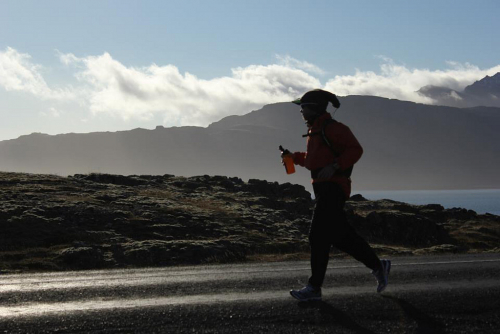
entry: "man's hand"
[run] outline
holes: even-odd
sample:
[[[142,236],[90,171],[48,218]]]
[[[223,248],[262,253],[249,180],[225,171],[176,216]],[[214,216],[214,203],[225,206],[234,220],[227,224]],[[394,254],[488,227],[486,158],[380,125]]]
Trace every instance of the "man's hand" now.
[[[289,158],[293,161],[293,154],[291,153],[284,153],[282,154],[281,155],[282,160],[281,160],[283,165],[285,165],[284,159],[286,158],[284,157]]]
[[[334,176],[334,175],[339,169],[340,168],[338,164],[336,163],[325,166],[318,174],[317,177],[321,179],[328,179]]]

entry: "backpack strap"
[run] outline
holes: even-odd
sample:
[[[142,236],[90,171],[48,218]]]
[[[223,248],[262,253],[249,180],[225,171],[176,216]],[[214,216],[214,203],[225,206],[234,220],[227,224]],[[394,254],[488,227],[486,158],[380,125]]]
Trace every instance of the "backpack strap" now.
[[[321,135],[325,143],[330,149],[336,158],[338,155],[334,150],[327,136],[326,135],[326,131],[325,133],[326,128],[329,124],[337,122],[336,120],[329,118],[323,122],[321,131]]]
[[[325,143],[333,154],[335,158],[339,158],[339,155],[333,148],[326,134],[326,128],[329,124],[336,123],[337,121],[331,118],[324,121],[322,126],[321,133],[322,138]],[[353,166],[352,166],[341,172],[341,174],[347,177],[348,178],[352,175]]]

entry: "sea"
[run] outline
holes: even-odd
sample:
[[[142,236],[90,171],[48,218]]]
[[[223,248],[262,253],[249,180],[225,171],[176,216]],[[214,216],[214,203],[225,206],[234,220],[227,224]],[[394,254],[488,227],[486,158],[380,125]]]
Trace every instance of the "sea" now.
[[[367,191],[357,190],[353,190],[352,195],[356,194],[360,194],[364,197],[370,200],[387,199],[413,204],[421,205],[426,204],[441,204],[445,209],[458,207],[472,210],[480,214],[491,213],[489,214],[500,215],[500,189],[482,189],[478,190],[428,190],[396,191],[377,191],[371,190]]]

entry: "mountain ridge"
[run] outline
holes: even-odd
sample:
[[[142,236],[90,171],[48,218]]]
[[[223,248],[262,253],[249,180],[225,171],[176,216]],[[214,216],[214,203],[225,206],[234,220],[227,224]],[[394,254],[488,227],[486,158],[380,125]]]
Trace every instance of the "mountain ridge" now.
[[[187,176],[204,175],[222,175],[301,184],[310,189],[310,179],[307,171],[301,167],[294,175],[286,175],[280,162],[278,146],[282,145],[292,151],[304,151],[306,127],[297,106],[291,103],[275,103],[241,116],[228,116],[205,127],[158,127],[152,130],[139,128],[128,131],[77,134],[71,133],[52,136],[35,134],[0,142],[0,170],[6,171],[68,175],[82,173],[146,174],[157,175],[170,174]],[[496,129],[500,128],[500,109],[487,107],[463,108],[424,105],[411,102],[368,96],[341,96],[342,106],[335,114],[336,119],[349,126],[365,149],[364,155],[355,167],[352,179],[355,189],[371,190],[500,188],[500,178],[496,170],[500,163],[500,136]]]
[[[418,90],[417,92],[423,96],[428,97],[434,100],[436,104],[455,107],[468,108],[478,106],[500,107],[500,72],[499,72],[492,76],[487,76],[465,87],[463,91],[459,91],[446,87],[431,85],[425,86]]]
[[[484,78],[475,82],[464,89],[464,93],[473,94],[480,96],[491,94],[497,94],[496,97],[500,99],[500,72],[492,76],[487,76]]]

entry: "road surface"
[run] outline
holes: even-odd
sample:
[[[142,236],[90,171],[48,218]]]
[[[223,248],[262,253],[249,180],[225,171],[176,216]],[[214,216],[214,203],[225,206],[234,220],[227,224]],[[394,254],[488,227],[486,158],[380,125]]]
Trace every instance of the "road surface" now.
[[[325,283],[322,302],[299,303],[288,294],[289,288],[299,288],[306,283],[309,273],[308,262],[293,262],[142,269],[8,275],[0,275],[0,333],[170,333],[198,332],[207,333],[312,333],[500,333],[500,254],[482,254],[393,258],[389,287],[383,294],[377,294],[375,280],[368,269],[353,260],[331,260]]]

